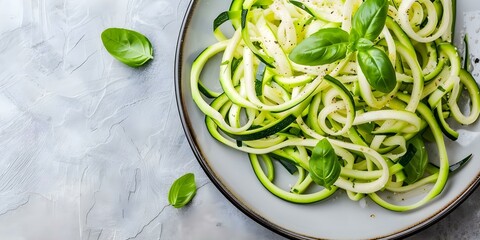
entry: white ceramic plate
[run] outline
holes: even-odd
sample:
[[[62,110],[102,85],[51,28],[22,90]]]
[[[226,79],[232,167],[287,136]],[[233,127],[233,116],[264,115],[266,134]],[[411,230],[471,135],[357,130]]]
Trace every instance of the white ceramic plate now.
[[[266,227],[287,237],[302,239],[324,238],[333,239],[361,239],[405,237],[435,222],[450,212],[459,204],[477,187],[480,174],[480,124],[461,128],[458,142],[447,142],[451,161],[457,161],[473,151],[474,158],[461,170],[461,174],[452,175],[444,191],[434,201],[419,209],[404,213],[398,213],[383,209],[370,201],[354,202],[348,199],[345,193],[338,191],[335,195],[324,201],[307,205],[293,204],[282,200],[269,193],[257,179],[252,170],[246,154],[230,149],[215,141],[209,134],[204,125],[204,116],[194,103],[190,93],[189,79],[192,62],[203,49],[215,42],[212,32],[213,19],[220,13],[228,9],[230,1],[220,0],[193,0],[185,17],[183,27],[179,38],[176,60],[176,86],[178,105],[185,131],[194,153],[207,174],[224,195],[237,207],[247,215]],[[466,29],[470,37],[472,56],[480,56],[477,27],[474,23],[480,20],[480,4],[475,0],[459,0],[457,8],[457,40]],[[398,201],[415,199],[419,193],[393,196]],[[215,81],[218,77],[218,73],[212,71],[205,74],[202,80]]]

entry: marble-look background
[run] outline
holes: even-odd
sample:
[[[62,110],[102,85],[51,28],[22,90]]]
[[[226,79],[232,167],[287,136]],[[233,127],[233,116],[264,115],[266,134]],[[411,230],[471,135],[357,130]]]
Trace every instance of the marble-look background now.
[[[189,0],[0,0],[0,240],[26,240],[197,239],[283,239],[245,216],[223,197],[205,175],[191,152],[180,123],[175,100],[173,75],[176,40]],[[155,59],[144,67],[132,69],[114,60],[103,48],[99,35],[107,27],[126,27],[143,33],[153,42]],[[463,205],[439,223],[411,238],[413,239],[480,239],[480,191],[477,190]],[[186,172],[194,172],[199,189],[192,203],[185,208],[175,209],[168,205],[167,196],[171,183]]]

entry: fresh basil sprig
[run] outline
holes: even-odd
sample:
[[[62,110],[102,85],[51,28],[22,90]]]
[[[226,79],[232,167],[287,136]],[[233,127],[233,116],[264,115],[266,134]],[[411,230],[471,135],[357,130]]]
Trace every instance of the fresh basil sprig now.
[[[386,20],[388,11],[388,0],[368,0],[361,4],[361,5],[355,14],[352,19],[352,31],[355,31],[358,35],[359,38],[364,38],[373,41],[379,36],[385,25]]]
[[[196,192],[196,185],[194,175],[193,173],[188,173],[174,181],[169,191],[168,198],[169,202],[172,206],[176,208],[180,208],[184,206],[189,203],[194,196]]]
[[[151,59],[153,59],[153,49],[151,44],[149,40],[143,35],[135,31],[130,30],[121,28],[108,28],[102,32],[101,37],[104,46],[109,53],[118,60],[127,65],[133,67],[138,67],[144,64]]]
[[[370,48],[374,46],[374,43],[371,41],[365,38],[360,38],[354,42],[353,43],[351,47],[351,48],[353,51],[358,50],[365,50]]]
[[[385,93],[387,93],[394,89],[396,85],[396,81],[391,81],[396,79],[395,71],[388,57],[385,52],[375,47],[372,47],[367,49],[362,49],[357,52],[357,60],[362,71],[370,85],[374,87],[375,89]]]
[[[338,60],[345,58],[348,52],[357,52],[357,58],[361,69],[367,80],[372,87],[377,90],[386,93],[392,91],[396,85],[396,75],[392,64],[385,52],[375,47],[373,41],[378,37],[385,26],[388,10],[388,0],[366,0],[359,8],[352,19],[352,30],[348,33],[338,28],[329,28],[321,29],[308,37],[298,44],[292,51],[289,56],[292,61],[299,64],[312,66],[332,63]]]
[[[347,32],[337,28],[324,28],[311,35],[295,47],[292,51],[289,56],[291,60],[299,64],[314,66],[331,63],[340,59],[345,58],[347,50],[349,35]]]
[[[340,175],[341,170],[341,166],[338,160],[338,156],[336,155],[332,146],[328,140],[325,138],[320,140],[314,148],[311,156],[309,162],[310,171],[310,175],[313,181],[319,185],[324,187],[331,190],[331,187],[336,181]]]

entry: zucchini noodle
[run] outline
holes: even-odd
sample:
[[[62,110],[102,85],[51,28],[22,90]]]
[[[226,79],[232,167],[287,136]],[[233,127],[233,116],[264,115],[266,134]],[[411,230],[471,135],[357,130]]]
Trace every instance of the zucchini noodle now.
[[[347,51],[345,58],[324,65],[308,66],[293,62],[288,56],[297,45],[320,29],[335,28],[348,32],[353,29],[352,20],[363,1],[359,0],[332,1],[328,0],[233,0],[230,9],[219,16],[214,23],[214,35],[218,41],[205,49],[193,62],[190,78],[192,98],[206,117],[205,124],[211,136],[223,144],[248,154],[254,173],[265,188],[279,198],[296,203],[313,203],[327,198],[340,189],[345,190],[349,198],[354,201],[367,197],[384,208],[395,211],[407,211],[424,205],[440,194],[446,185],[449,173],[449,163],[444,136],[454,139],[459,135],[449,124],[453,121],[466,125],[474,123],[480,115],[480,90],[472,75],[462,67],[459,55],[451,41],[455,15],[452,0],[390,0],[385,25],[379,36],[372,42],[373,47],[383,51],[391,62],[397,78],[395,87],[389,92],[375,91],[352,51]],[[318,186],[311,178],[309,161],[316,143],[327,138],[341,164],[340,174],[331,188]],[[426,147],[412,144],[416,138],[426,142],[424,135],[430,135],[439,157],[437,168],[427,162],[426,169],[413,179],[410,161]],[[382,192],[402,193],[430,186],[416,203],[399,204],[385,198]],[[207,64],[219,64],[213,58],[221,54],[221,62],[217,67],[220,79],[217,85],[201,81],[202,72]],[[280,186],[275,180],[276,173],[281,170],[276,162],[280,162],[296,179],[290,187]],[[469,110],[461,109],[460,95],[469,97]],[[226,22],[232,23],[233,31],[222,31],[219,26]]]

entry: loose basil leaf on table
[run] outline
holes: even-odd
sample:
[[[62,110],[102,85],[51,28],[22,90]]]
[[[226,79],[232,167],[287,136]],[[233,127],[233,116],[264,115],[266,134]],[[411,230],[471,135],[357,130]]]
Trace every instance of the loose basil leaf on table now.
[[[102,32],[101,37],[104,46],[109,53],[118,60],[127,65],[133,67],[137,67],[141,66],[151,59],[153,59],[153,49],[151,44],[149,40],[143,35],[135,31],[130,30],[121,28],[108,28]]]
[[[327,64],[334,62],[340,59],[345,58],[349,41],[349,34],[343,30],[336,28],[324,28],[311,35],[298,44],[289,55],[289,58],[294,62],[299,64],[313,66]]]
[[[341,170],[341,166],[338,160],[338,156],[336,155],[332,146],[328,140],[325,138],[320,140],[314,148],[311,156],[309,161],[310,173],[311,177],[315,183],[328,189],[331,189],[331,187],[336,181],[340,175]]]
[[[365,76],[370,85],[375,89],[382,92],[386,93],[390,92],[395,88],[396,84],[396,76],[395,71],[391,62],[385,52],[375,47],[371,47],[371,48],[359,50],[357,53],[357,60],[360,66],[362,72]]]
[[[359,8],[352,18],[352,31],[354,31],[358,34],[360,38],[365,38],[371,41],[375,40],[379,36],[385,25],[386,20],[388,11],[388,0],[367,0],[361,4]]]
[[[184,206],[189,203],[196,193],[196,185],[194,175],[193,173],[188,173],[174,181],[169,191],[168,198],[169,202],[172,206],[176,208],[180,208]]]

